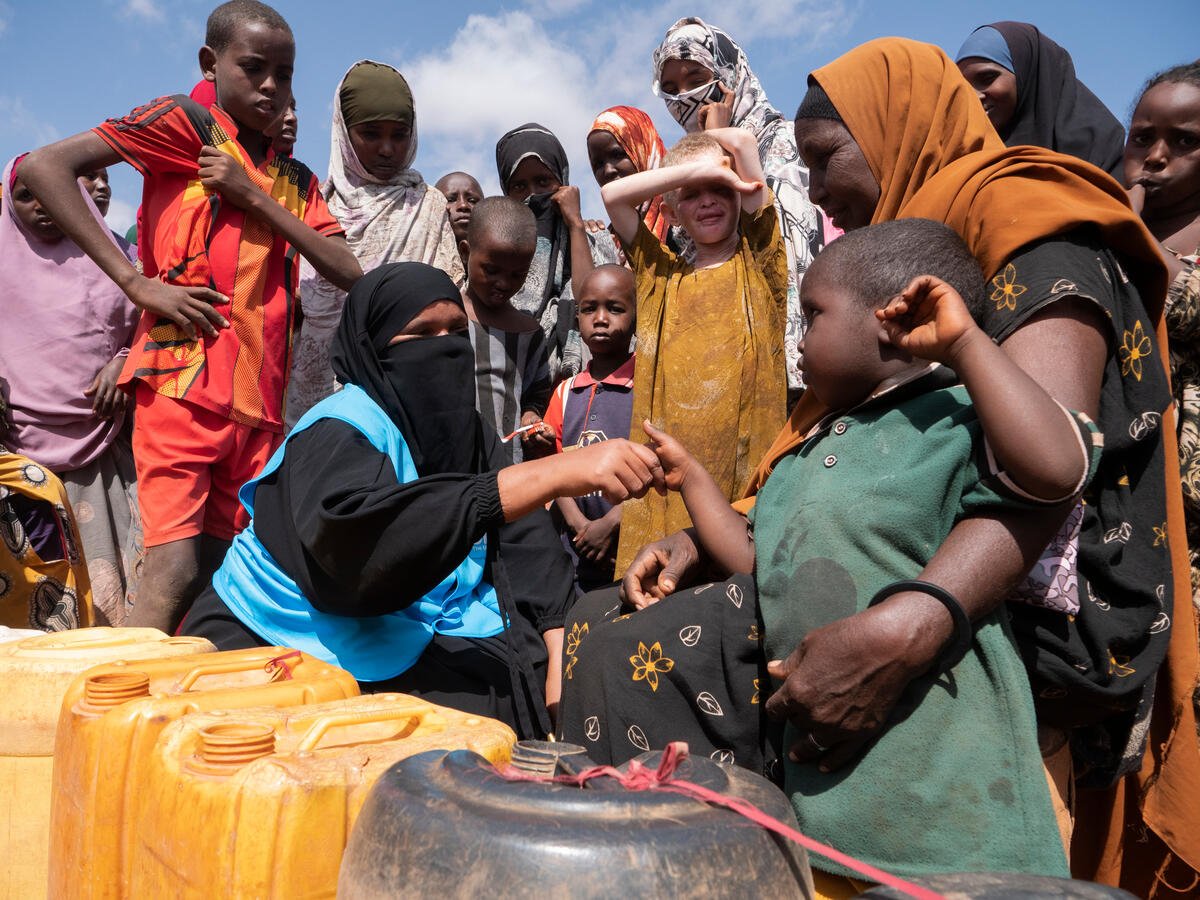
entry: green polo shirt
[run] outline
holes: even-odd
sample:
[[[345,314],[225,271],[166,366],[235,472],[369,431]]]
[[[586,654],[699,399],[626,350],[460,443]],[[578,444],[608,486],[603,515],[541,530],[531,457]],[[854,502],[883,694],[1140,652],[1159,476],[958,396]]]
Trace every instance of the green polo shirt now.
[[[936,368],[849,411],[826,419],[814,436],[777,464],[751,512],[757,556],[756,576],[768,659],[786,658],[808,632],[865,609],[875,592],[893,581],[916,578],[959,519],[999,508],[1028,508],[1038,502],[1022,495],[991,462],[970,398],[949,369]],[[972,650],[946,677],[919,679],[906,695],[906,718],[892,725],[851,768],[829,774],[785,760],[785,785],[804,833],[886,870],[909,876],[952,871],[1012,871],[1064,876],[1069,875],[1040,758],[1031,691],[1003,610],[978,623]],[[1093,468],[1099,455],[1089,422],[1077,422]],[[801,737],[789,723],[782,738],[784,750]],[[818,856],[812,864],[842,874],[851,874]]]

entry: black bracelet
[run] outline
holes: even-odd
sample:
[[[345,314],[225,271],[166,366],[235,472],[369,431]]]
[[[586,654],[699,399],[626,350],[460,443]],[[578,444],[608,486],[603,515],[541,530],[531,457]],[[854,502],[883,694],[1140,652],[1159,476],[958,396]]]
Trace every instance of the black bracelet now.
[[[948,611],[953,621],[954,633],[951,639],[942,649],[935,673],[939,676],[949,671],[960,662],[970,649],[973,641],[973,629],[970,621],[960,602],[947,590],[933,583],[917,580],[904,580],[891,583],[880,589],[869,602],[868,607],[872,607],[897,593],[912,591],[927,595],[939,601]]]

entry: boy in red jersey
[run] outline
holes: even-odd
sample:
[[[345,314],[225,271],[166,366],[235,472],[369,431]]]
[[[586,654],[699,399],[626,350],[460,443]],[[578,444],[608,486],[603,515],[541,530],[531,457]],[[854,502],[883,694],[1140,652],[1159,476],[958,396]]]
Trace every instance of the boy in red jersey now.
[[[121,381],[136,399],[134,449],[147,555],[136,604],[126,623],[173,630],[247,519],[235,494],[264,464],[280,440],[295,311],[299,253],[332,282],[347,290],[362,273],[309,168],[291,158],[275,156],[264,133],[290,101],[295,46],[289,25],[274,9],[254,0],[233,0],[214,9],[198,59],[205,79],[214,83],[218,103],[210,110],[181,95],[154,100],[129,114],[30,154],[21,170],[28,186],[59,225],[144,311]],[[124,160],[144,176],[141,247],[144,279],[101,231],[78,192],[76,175]]]

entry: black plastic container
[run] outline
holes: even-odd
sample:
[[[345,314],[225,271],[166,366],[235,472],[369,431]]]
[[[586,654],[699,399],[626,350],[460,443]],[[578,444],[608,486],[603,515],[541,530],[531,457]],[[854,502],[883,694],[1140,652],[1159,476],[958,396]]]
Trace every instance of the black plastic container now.
[[[731,811],[672,793],[626,791],[614,778],[597,779],[584,786],[504,780],[482,757],[468,751],[431,751],[399,762],[379,779],[360,813],[343,858],[337,895],[345,900],[404,897],[500,897],[642,898],[666,896],[812,898],[811,875],[804,849]],[[745,770],[721,767],[708,759],[683,759],[674,777],[747,800],[771,816],[795,827],[789,800],[775,786]],[[558,771],[578,771],[588,765],[585,756],[566,754]],[[647,768],[657,768],[661,754],[653,751],[637,758]]]
[[[960,873],[910,879],[912,882],[940,893],[948,900],[1138,900],[1133,895],[1119,889],[1084,881],[1008,873]],[[892,888],[877,886],[859,896],[879,900],[905,900],[907,895]]]

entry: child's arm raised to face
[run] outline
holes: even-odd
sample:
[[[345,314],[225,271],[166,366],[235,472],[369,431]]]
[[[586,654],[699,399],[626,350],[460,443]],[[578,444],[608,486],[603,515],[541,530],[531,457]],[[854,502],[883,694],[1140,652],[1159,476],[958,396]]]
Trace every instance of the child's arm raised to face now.
[[[733,157],[733,169],[743,181],[758,184],[760,189],[753,193],[744,193],[742,197],[742,209],[748,213],[755,213],[766,205],[765,175],[761,163],[757,141],[752,132],[740,127],[713,128],[704,133],[715,139]]]
[[[213,305],[228,303],[227,298],[207,287],[170,285],[141,275],[108,236],[87,205],[76,181],[78,175],[123,161],[119,154],[93,132],[85,132],[32,152],[20,165],[21,178],[60,229],[84,251],[126,294],[137,307],[175,322],[194,340],[200,331],[215,338],[218,329],[229,324]]]
[[[975,323],[961,297],[953,287],[932,275],[916,277],[901,294],[876,313],[890,342],[915,356],[943,363],[954,370],[968,390],[987,441],[1002,469],[1026,492],[1046,502],[1066,500],[1081,490],[1088,472],[1090,448],[1081,446],[1080,431],[1073,417],[1001,350]]]
[[[323,236],[294,215],[251,181],[243,167],[229,155],[212,147],[204,146],[199,155],[199,178],[206,188],[214,190],[235,206],[267,223],[272,229],[295,247],[320,275],[339,288],[348,291],[362,274],[361,266],[342,235]]]
[[[612,181],[602,187],[601,194],[615,232],[625,245],[630,245],[636,237],[641,217],[637,209],[644,201],[691,183],[715,182],[727,185],[742,194],[754,194],[763,190],[761,182],[745,182],[726,162],[717,162],[715,153],[712,159],[702,159],[635,173]]]
[[[682,444],[646,420],[642,427],[662,465],[666,489],[680,492],[702,547],[716,564],[731,573],[752,573],[755,561],[755,547],[749,535],[747,519],[733,508],[725,495],[704,467],[686,449]]]

